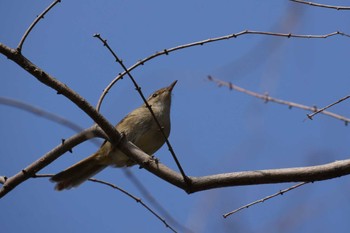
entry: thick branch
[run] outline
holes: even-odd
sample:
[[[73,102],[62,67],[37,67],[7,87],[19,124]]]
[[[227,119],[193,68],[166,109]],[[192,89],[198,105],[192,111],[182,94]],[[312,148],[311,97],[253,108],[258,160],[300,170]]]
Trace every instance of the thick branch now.
[[[350,159],[333,162],[322,165],[315,166],[291,168],[275,169],[265,170],[249,171],[229,173],[200,177],[192,177],[192,192],[202,191],[204,190],[223,187],[236,186],[279,183],[294,182],[312,182],[336,178],[350,174]]]
[[[62,94],[74,103],[96,122],[103,130],[107,135],[110,141],[117,144],[120,140],[121,136],[111,124],[100,114],[83,98],[64,84],[45,72],[21,54],[16,50],[12,49],[1,43],[0,44],[0,53],[4,54],[9,59],[16,63],[25,70],[31,74],[41,82],[47,86],[52,88],[56,90],[58,94]]]

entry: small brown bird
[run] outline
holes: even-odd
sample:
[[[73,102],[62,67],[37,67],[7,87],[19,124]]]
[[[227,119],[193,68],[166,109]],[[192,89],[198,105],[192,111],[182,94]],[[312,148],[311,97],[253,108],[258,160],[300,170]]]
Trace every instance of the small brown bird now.
[[[69,189],[73,187],[76,187],[108,166],[120,167],[131,166],[135,165],[136,163],[106,140],[102,145],[97,152],[52,177],[50,181],[57,182],[55,189],[58,190]],[[117,130],[125,135],[126,139],[130,141],[146,153],[150,155],[154,153],[165,143],[165,139],[148,109],[144,103],[142,106],[134,110],[121,120],[116,126]],[[171,85],[156,91],[147,99],[148,104],[150,105],[166,136],[169,136],[171,127],[170,120],[171,94],[174,87],[177,81],[174,81]]]

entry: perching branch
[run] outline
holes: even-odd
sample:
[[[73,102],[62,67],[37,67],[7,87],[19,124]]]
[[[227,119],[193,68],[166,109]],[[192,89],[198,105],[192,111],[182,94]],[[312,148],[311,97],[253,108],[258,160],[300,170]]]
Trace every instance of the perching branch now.
[[[301,0],[289,0],[293,2],[309,5],[312,6],[327,8],[339,10],[350,10],[350,7],[346,6],[338,6],[322,4],[310,2],[308,2]]]
[[[2,97],[0,97],[0,104],[6,105],[20,109],[34,114],[52,121],[60,124],[71,129],[76,132],[80,132],[84,130],[84,129],[72,122],[62,117],[46,111],[29,104],[13,99]],[[147,200],[154,204],[156,208],[160,210],[163,213],[164,217],[169,218],[170,223],[176,224],[179,227],[186,230],[186,232],[190,232],[190,230],[186,228],[175,220],[152,196],[137,178],[129,171],[125,170],[127,176],[137,187],[145,195]],[[108,185],[109,186],[120,191],[140,203],[149,211],[165,224],[167,226],[174,231],[176,231],[170,225],[153,210],[142,201],[141,199],[134,196],[128,192],[110,183],[92,178],[90,181]],[[52,177],[52,175],[47,174],[43,174],[37,175],[36,173],[32,178],[43,177]],[[7,178],[3,176],[0,176],[0,183],[4,184]]]
[[[327,108],[333,105],[346,99],[348,97],[345,97],[333,104],[326,107],[322,109],[318,110],[317,107],[312,107],[296,103],[275,98],[272,97],[267,94],[260,94],[243,88],[233,84],[231,82],[227,82],[211,77],[213,76],[208,76],[208,80],[216,83],[217,85],[222,86],[226,86],[231,90],[235,90],[252,96],[263,100],[266,102],[272,102],[284,105],[286,105],[290,108],[294,107],[313,112],[318,112],[340,120],[344,122],[346,126],[350,121],[350,119],[345,117],[328,111],[323,111]],[[307,116],[310,118],[309,114]]]
[[[184,182],[182,175],[165,166],[158,161],[154,161],[145,153],[131,143],[122,138],[118,132],[90,105],[76,93],[40,69],[15,50],[11,49],[0,43],[0,52],[5,55],[46,85],[57,90],[59,94],[63,94],[78,106],[92,118],[99,125],[109,138],[113,144],[117,145],[120,150],[143,167],[145,169],[164,180],[190,193],[216,188],[235,186],[261,184],[292,182],[309,182],[330,179],[350,174],[350,160],[344,160],[317,166],[293,168],[265,170],[227,173],[201,177],[188,177],[191,181],[191,189],[189,190],[186,182]],[[14,176],[8,178],[0,190],[0,197],[2,197],[18,185],[26,180],[55,159],[73,147],[90,137],[90,135],[79,134],[66,140],[64,144],[57,147],[29,166]]]

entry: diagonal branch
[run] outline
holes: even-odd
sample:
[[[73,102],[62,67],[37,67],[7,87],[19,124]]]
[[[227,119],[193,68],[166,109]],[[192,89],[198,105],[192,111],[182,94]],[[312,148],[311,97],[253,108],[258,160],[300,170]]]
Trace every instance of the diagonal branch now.
[[[176,232],[177,232],[173,227],[168,224],[164,218],[163,218],[158,214],[150,207],[142,201],[142,199],[133,195],[127,191],[109,182],[108,182],[94,178],[89,178],[88,180],[91,182],[97,183],[108,186],[119,191],[129,197],[136,201],[136,202],[140,204],[148,211],[153,215],[165,225],[165,227],[169,228],[171,231]],[[44,178],[51,177],[54,175],[50,174],[36,174],[32,177],[35,178]]]
[[[310,182],[302,182],[290,187],[280,191],[274,194],[267,196],[263,198],[250,203],[227,213],[222,216],[225,218],[226,218],[242,210],[250,207],[259,203],[262,203],[268,200],[277,196],[282,195],[285,193],[297,188]]]
[[[108,137],[111,142],[116,144],[121,140],[121,136],[111,124],[99,113],[82,97],[77,93],[61,82],[52,76],[41,69],[16,50],[12,49],[1,43],[0,44],[0,53],[4,54],[7,58],[13,61],[33,76],[39,81],[49,87],[57,91],[57,94],[62,94],[76,105],[82,110],[101,127]]]
[[[130,170],[131,169],[124,169],[125,173],[125,174],[130,181],[134,183],[134,184],[138,189],[143,197],[162,215],[164,216],[164,218],[168,219],[169,223],[180,229],[181,232],[191,233],[195,233],[194,232],[179,222],[160,204],[156,198],[154,198],[152,194],[148,191],[146,187]]]
[[[262,99],[266,102],[272,102],[280,104],[289,106],[289,108],[290,108],[294,107],[313,112],[319,112],[325,115],[344,121],[345,125],[347,125],[350,121],[350,119],[345,117],[328,111],[324,111],[324,109],[319,109],[322,111],[318,111],[317,107],[312,107],[296,103],[275,98],[272,97],[267,94],[260,94],[243,88],[233,84],[231,82],[227,82],[214,78],[213,77],[209,75],[207,80],[214,82],[220,86],[226,86],[231,90],[235,90],[252,96],[258,98]],[[344,97],[341,101],[342,101],[348,97]],[[310,118],[309,114],[308,117]]]
[[[0,199],[17,186],[28,179],[35,175],[35,173],[39,171],[51,163],[60,156],[70,150],[77,145],[97,135],[97,127],[91,127],[72,137],[64,141],[58,146],[36,161],[29,165],[13,176],[6,179],[2,186],[0,190]]]
[[[101,184],[106,185],[114,189],[118,190],[123,193],[129,197],[133,199],[138,203],[139,203],[153,215],[165,225],[165,227],[170,229],[171,231],[176,233],[177,232],[172,226],[168,224],[164,218],[163,218],[153,210],[141,200],[141,198],[136,197],[130,193],[123,189],[111,183],[93,178],[88,179],[92,182],[93,182]]]

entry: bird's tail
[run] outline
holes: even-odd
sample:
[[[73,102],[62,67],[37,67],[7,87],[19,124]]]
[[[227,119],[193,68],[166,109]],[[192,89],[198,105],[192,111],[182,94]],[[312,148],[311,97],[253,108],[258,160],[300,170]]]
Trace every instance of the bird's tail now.
[[[63,171],[53,176],[50,180],[57,183],[55,187],[56,190],[60,191],[64,189],[69,189],[73,187],[76,187],[102,170],[108,166],[105,164],[101,164],[98,159],[98,152],[86,158],[75,164]]]

